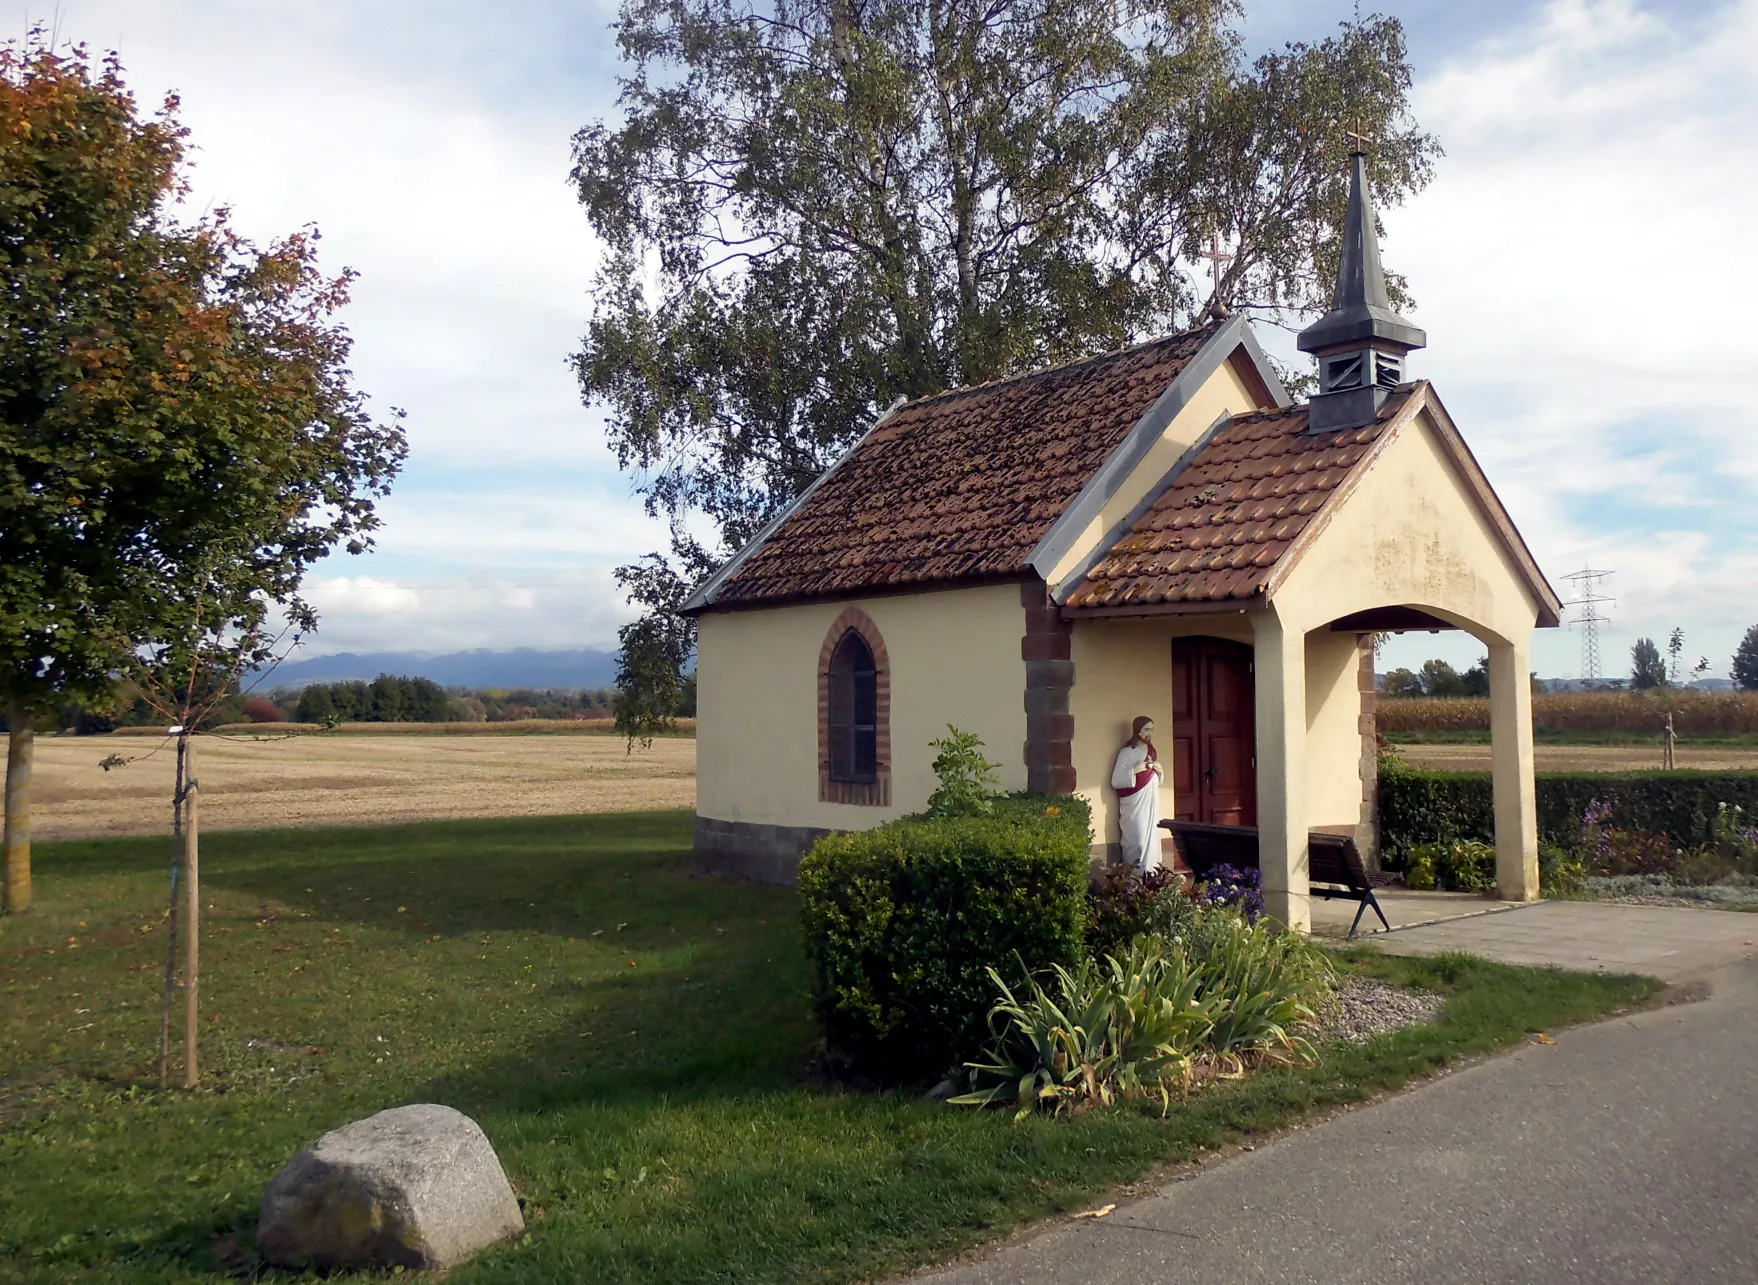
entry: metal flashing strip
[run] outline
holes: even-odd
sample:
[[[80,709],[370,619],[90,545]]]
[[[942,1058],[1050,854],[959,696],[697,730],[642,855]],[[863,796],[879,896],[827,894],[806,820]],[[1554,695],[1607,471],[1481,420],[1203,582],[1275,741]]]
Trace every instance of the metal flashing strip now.
[[[818,475],[805,489],[764,525],[754,537],[725,564],[693,591],[680,610],[681,615],[695,614],[712,606],[721,586],[753,556],[780,525],[789,518],[813,495],[820,485],[843,465],[875,430],[884,424],[908,399],[901,395],[867,427],[831,466]]]
[[[1276,403],[1277,409],[1285,409],[1292,404],[1292,400],[1274,365],[1256,337],[1254,328],[1247,324],[1243,329],[1243,343],[1258,372]]]
[[[1254,335],[1247,317],[1237,313],[1227,320],[1177,375],[1034,547],[1027,564],[1045,579],[1074,546],[1082,534],[1163,435],[1170,424],[1218,369],[1243,347],[1269,392],[1284,407],[1289,404],[1287,392]]]
[[[1153,505],[1204,450],[1219,430],[1233,418],[1229,412],[1222,412],[1122,519],[1105,532],[1085,558],[1060,584],[1051,587],[1052,597],[1058,607],[1064,606],[1068,598],[1098,563],[1108,556],[1115,544],[1134,527]]]

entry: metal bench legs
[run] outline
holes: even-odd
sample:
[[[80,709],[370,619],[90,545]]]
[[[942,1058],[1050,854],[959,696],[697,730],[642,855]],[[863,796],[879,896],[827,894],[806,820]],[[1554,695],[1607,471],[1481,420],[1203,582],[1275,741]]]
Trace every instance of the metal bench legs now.
[[[1381,921],[1385,931],[1391,931],[1391,927],[1372,890],[1367,890],[1361,896],[1357,913],[1349,931],[1348,938],[1355,938],[1360,921],[1367,909],[1371,906]]]

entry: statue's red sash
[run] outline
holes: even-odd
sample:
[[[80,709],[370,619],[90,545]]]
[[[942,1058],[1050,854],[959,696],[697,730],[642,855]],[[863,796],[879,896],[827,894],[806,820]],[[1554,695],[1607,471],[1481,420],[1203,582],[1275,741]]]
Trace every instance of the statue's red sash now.
[[[1120,799],[1132,796],[1148,786],[1153,780],[1156,774],[1153,769],[1156,759],[1151,756],[1144,761],[1144,766],[1134,774],[1134,785],[1125,789],[1118,789],[1117,794]]]

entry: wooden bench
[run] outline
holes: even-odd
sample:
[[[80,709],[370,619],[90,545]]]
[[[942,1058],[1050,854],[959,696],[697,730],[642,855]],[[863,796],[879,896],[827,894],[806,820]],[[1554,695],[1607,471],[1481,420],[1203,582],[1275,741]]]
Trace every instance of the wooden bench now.
[[[1371,907],[1388,932],[1391,927],[1374,894],[1375,878],[1366,870],[1352,836],[1324,830],[1309,831],[1309,875],[1312,897],[1357,901],[1358,909],[1347,936],[1354,937],[1365,911]],[[1260,869],[1259,832],[1255,827],[1228,826],[1170,820],[1158,824],[1171,832],[1179,855],[1199,881],[1215,866],[1229,865],[1239,869]],[[1377,882],[1382,886],[1391,880],[1383,876]]]

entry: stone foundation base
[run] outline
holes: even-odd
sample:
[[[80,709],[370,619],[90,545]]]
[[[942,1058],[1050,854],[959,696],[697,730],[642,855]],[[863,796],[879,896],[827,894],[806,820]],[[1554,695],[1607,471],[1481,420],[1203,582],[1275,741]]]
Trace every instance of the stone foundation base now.
[[[792,887],[797,881],[797,870],[800,860],[817,840],[831,832],[827,829],[721,820],[698,815],[695,819],[695,853],[705,868],[762,883]]]

